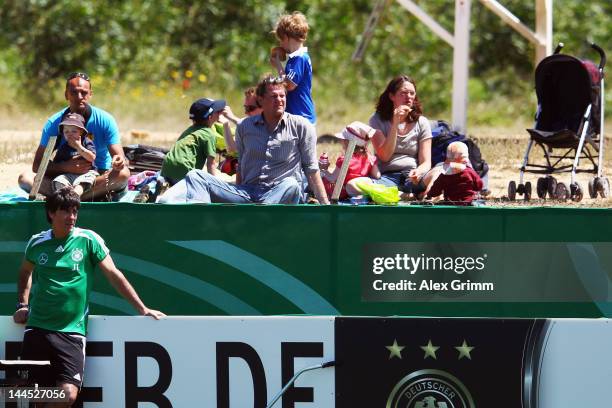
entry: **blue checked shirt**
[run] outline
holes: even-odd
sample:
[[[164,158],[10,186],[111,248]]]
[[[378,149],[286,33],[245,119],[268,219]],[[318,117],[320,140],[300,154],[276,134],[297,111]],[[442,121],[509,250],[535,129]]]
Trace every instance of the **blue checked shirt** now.
[[[244,119],[237,127],[236,136],[236,141],[239,158],[239,169],[241,176],[242,184],[259,185],[270,187],[288,177],[294,177],[298,182],[302,180],[302,170],[307,174],[311,174],[319,170],[316,154],[316,139],[315,128],[307,119],[285,112],[274,130],[269,133],[262,115],[258,115]]]

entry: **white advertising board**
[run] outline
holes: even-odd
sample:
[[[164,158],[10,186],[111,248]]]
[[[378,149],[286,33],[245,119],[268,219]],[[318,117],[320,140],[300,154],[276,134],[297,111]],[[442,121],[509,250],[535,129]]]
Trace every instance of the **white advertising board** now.
[[[84,408],[111,407],[115,408],[188,407],[242,407],[264,406],[298,370],[334,359],[334,317],[171,317],[158,321],[143,317],[110,317],[94,316],[89,319],[88,352],[83,390]],[[334,367],[305,372],[282,397],[291,401],[290,405],[298,408],[334,406],[335,394]],[[13,324],[11,317],[0,317],[1,358],[8,358],[22,338],[23,326]],[[274,407],[282,407],[282,401],[278,401]]]
[[[298,370],[340,358],[349,358],[359,362],[365,357],[360,353],[348,356],[335,355],[336,335],[346,337],[340,344],[353,344],[356,340],[350,332],[335,331],[335,317],[171,317],[158,321],[143,317],[113,317],[93,316],[90,321],[84,386],[81,393],[85,408],[150,408],[157,407],[264,408]],[[522,364],[532,363],[534,371],[522,373],[523,392],[529,391],[522,398],[525,407],[558,408],[609,406],[609,386],[612,380],[612,321],[607,319],[550,319],[534,339],[537,346],[530,361],[523,356]],[[274,408],[332,408],[336,406],[336,384],[350,383],[349,388],[357,394],[362,391],[353,387],[359,375],[368,375],[347,368],[346,361],[337,368],[322,368],[305,372],[276,404]],[[0,358],[13,359],[18,354],[24,326],[13,324],[11,317],[0,317]],[[497,392],[516,392],[516,383],[499,383]],[[420,369],[426,368],[427,360],[406,359],[405,364],[417,364]],[[476,372],[479,381],[490,381],[490,374]],[[486,397],[474,389],[475,406]],[[385,397],[393,384],[383,383]],[[478,352],[486,352],[485,348],[477,345]],[[475,353],[472,362],[479,363]],[[470,382],[469,374],[462,379]],[[363,331],[364,338],[369,337],[367,331]]]
[[[537,392],[539,408],[557,408],[598,407],[611,406],[610,387],[612,383],[612,321],[608,319],[601,319],[597,320],[589,319],[572,320],[552,319],[544,344],[540,359],[539,386]]]

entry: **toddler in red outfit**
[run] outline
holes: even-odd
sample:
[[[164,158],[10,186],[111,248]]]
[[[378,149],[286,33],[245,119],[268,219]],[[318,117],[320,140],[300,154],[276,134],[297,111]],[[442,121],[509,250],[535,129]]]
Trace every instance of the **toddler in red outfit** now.
[[[435,181],[432,186],[427,195],[428,199],[439,196],[444,192],[444,200],[447,204],[458,205],[470,205],[479,191],[483,188],[483,182],[479,176],[469,165],[469,157],[467,145],[462,142],[454,142],[448,145],[446,159],[443,165],[443,172]]]
[[[356,138],[358,142],[352,155],[339,199],[341,200],[361,195],[361,191],[356,186],[356,182],[365,182],[372,183],[372,178],[380,178],[380,171],[377,165],[377,160],[375,156],[367,151],[367,143],[376,130],[361,122],[353,122],[341,132],[335,135],[337,138],[342,139],[345,151],[348,145],[348,140]],[[328,172],[329,161],[326,163],[320,161],[320,165],[324,186],[329,197],[331,197],[338,176],[343,163],[345,159],[344,155],[340,155],[336,162],[336,166],[333,172]]]

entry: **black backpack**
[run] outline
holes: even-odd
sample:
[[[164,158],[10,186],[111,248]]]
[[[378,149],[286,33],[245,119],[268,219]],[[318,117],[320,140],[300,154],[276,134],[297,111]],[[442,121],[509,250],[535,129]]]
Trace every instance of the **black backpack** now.
[[[432,128],[432,167],[446,159],[446,150],[449,144],[456,141],[460,141],[466,144],[468,148],[469,156],[470,161],[474,170],[478,173],[480,177],[484,177],[488,173],[489,167],[484,159],[478,146],[474,140],[456,131],[452,130],[447,122],[440,120],[431,122]]]
[[[157,171],[161,170],[162,164],[165,157],[169,150],[164,148],[140,144],[135,144],[131,145],[123,146],[123,150],[126,157],[129,161],[129,168],[132,175],[147,170]]]

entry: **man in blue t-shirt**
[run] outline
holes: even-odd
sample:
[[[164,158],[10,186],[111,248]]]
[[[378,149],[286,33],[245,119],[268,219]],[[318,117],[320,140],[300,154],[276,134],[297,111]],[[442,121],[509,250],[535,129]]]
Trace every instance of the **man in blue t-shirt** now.
[[[112,115],[87,103],[93,94],[89,77],[85,74],[76,72],[69,75],[66,82],[65,97],[69,104],[67,108],[61,110],[50,117],[43,128],[40,144],[36,151],[31,171],[27,171],[21,174],[18,181],[21,188],[29,192],[32,187],[35,175],[41,162],[45,149],[50,137],[59,135],[59,125],[68,113],[78,113],[85,118],[87,131],[95,146],[96,150],[95,164],[100,175],[96,179],[94,185],[88,192],[83,195],[83,200],[103,196],[122,189],[127,185],[127,180],[130,174],[120,141],[120,136],[116,122]],[[85,174],[92,168],[92,164],[86,160],[77,156],[70,160],[59,163],[49,163],[39,191],[47,196],[51,191],[51,181],[55,176],[66,173]]]
[[[314,126],[316,123],[316,116],[314,103],[312,97],[312,65],[307,47],[304,47],[309,28],[306,18],[301,12],[294,13],[281,16],[274,31],[279,43],[279,47],[272,48],[271,63],[285,79],[287,91],[286,102],[286,112],[307,118]],[[283,71],[280,61],[284,59],[288,57],[287,62]]]

